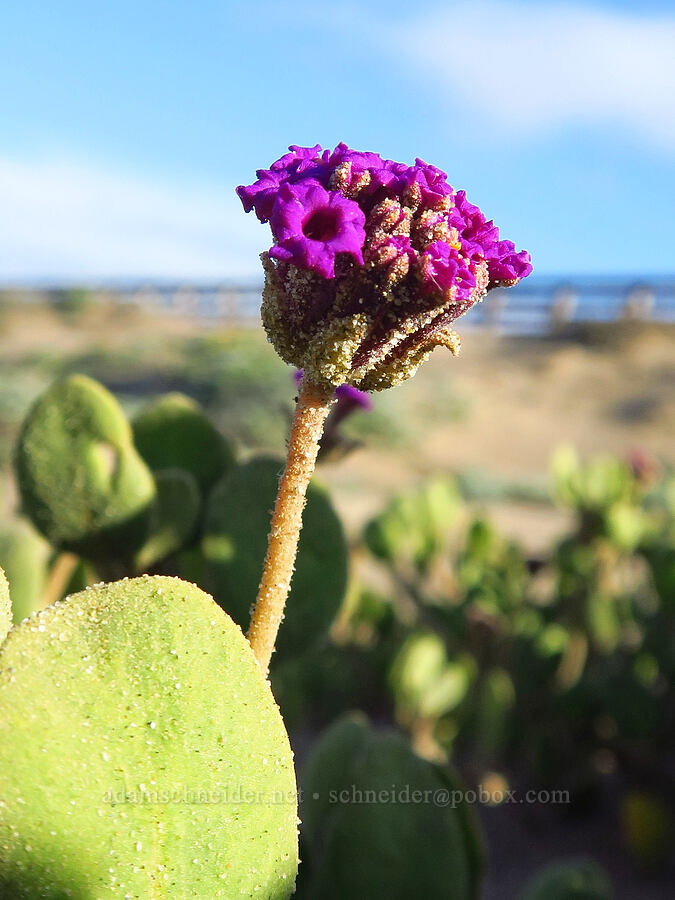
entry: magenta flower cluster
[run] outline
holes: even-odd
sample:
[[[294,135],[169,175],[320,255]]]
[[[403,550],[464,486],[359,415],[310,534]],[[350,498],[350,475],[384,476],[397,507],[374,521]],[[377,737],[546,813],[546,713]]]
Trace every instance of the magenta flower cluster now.
[[[466,199],[465,191],[453,191],[443,171],[418,159],[412,166],[381,158],[378,154],[354,151],[341,143],[333,151],[295,146],[266,170],[258,170],[255,183],[236,189],[246,211],[254,210],[260,221],[270,223],[274,241],[269,257],[315,272],[328,280],[336,276],[336,260],[349,259],[360,266],[384,267],[402,277],[413,271],[420,277],[422,292],[453,294],[455,302],[468,301],[478,289],[516,283],[532,271],[528,252],[517,252],[513,243],[499,238],[499,229]],[[489,285],[476,282],[485,279],[486,266]]]

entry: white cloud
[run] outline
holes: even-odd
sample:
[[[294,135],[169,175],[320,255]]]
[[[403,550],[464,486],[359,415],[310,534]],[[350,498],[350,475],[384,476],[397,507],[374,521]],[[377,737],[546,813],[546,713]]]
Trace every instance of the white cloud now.
[[[494,0],[463,1],[433,12],[425,11],[395,26],[386,38],[389,55],[392,37],[397,48],[424,76],[425,90],[446,95],[449,103],[471,109],[489,130],[535,134],[578,123],[617,124],[643,139],[669,149],[675,148],[675,17],[630,13],[581,5],[513,2]]]
[[[255,277],[259,272],[258,252],[264,248],[265,234],[253,216],[245,216],[233,188],[219,187],[212,189],[149,180],[70,161],[23,162],[0,157],[0,281],[117,279],[140,278],[200,280]]]

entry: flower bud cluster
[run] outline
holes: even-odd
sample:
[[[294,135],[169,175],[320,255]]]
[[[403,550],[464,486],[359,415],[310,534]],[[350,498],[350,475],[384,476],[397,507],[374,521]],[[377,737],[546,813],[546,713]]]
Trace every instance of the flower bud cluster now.
[[[341,143],[334,151],[294,146],[267,170],[258,170],[256,183],[236,189],[247,212],[254,210],[261,222],[269,222],[275,243],[263,257],[265,276],[262,315],[267,334],[282,359],[304,370],[312,380],[337,386],[345,383],[363,390],[381,390],[410,377],[436,346],[443,345],[456,354],[460,340],[450,325],[483,297],[491,287],[515,284],[532,271],[528,253],[499,238],[498,228],[466,199],[465,191],[453,191],[442,171],[418,159],[412,166],[383,159],[377,154],[354,151]]]

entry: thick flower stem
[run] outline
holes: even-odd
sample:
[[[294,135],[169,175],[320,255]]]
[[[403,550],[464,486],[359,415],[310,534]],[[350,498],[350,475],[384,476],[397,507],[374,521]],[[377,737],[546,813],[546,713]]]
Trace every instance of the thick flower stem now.
[[[280,482],[269,534],[263,573],[248,633],[248,638],[262,670],[267,673],[289,590],[295,562],[307,489],[313,472],[325,421],[333,401],[333,389],[325,389],[303,379],[298,398],[291,432],[286,466]]]

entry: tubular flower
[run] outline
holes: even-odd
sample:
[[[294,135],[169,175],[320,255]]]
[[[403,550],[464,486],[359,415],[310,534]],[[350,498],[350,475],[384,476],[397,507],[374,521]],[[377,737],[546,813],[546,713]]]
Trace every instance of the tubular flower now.
[[[413,166],[384,159],[375,153],[355,151],[340,143],[334,150],[294,146],[267,170],[258,170],[256,183],[236,189],[246,211],[254,210],[261,222],[269,222],[275,244],[261,257],[266,276],[261,317],[270,340],[285,361],[303,369],[316,384],[347,385],[364,390],[380,390],[409,378],[437,345],[444,345],[457,354],[460,340],[450,325],[494,287],[514,285],[532,271],[529,254],[500,238],[498,228],[460,191],[453,191],[443,171],[417,158]]]
[[[365,215],[356,202],[345,197],[340,192],[328,191],[311,177],[297,184],[286,183],[281,186],[270,217],[272,232],[277,242],[269,251],[269,257],[291,263],[298,268],[311,269],[325,278],[333,278],[335,274],[335,261],[337,253],[350,254],[357,263],[363,264],[362,248],[365,240]]]

